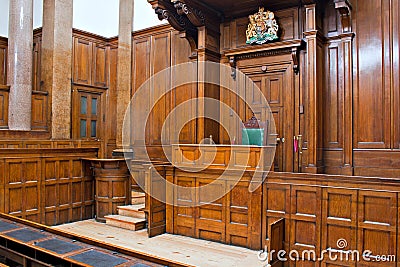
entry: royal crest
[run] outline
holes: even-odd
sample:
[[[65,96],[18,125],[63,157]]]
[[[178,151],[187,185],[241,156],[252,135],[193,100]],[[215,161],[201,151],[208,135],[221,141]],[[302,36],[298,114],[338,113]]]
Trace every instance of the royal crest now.
[[[263,10],[265,9],[260,7],[258,13],[249,16],[250,24],[249,22],[248,28],[246,32],[247,39],[246,44],[262,44],[278,39],[278,25],[275,19],[273,12]]]

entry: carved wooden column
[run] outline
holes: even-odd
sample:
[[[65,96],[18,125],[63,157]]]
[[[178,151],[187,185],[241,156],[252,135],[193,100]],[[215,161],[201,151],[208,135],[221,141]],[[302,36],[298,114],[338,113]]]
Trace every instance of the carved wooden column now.
[[[43,25],[42,48],[42,54],[41,75],[43,83],[43,90],[48,92],[51,96],[52,114],[51,125],[52,139],[70,139],[71,129],[71,88],[72,66],[72,35],[73,13],[73,1],[51,0],[44,0],[43,5]]]
[[[343,116],[344,120],[343,135],[343,165],[341,174],[346,175],[353,175],[353,98],[353,52],[352,50],[354,34],[352,31],[351,10],[352,8],[350,4],[347,0],[335,0],[335,7],[341,17],[342,33],[340,34],[342,55],[343,59],[343,79],[340,80],[344,89],[344,112]]]
[[[10,85],[9,104],[9,130],[20,130],[27,131],[31,130],[32,82],[32,71],[33,31],[33,0],[15,0],[10,1],[9,14],[9,28],[8,51],[8,84]]]
[[[307,164],[305,171],[309,173],[320,173],[323,171],[322,162],[322,145],[323,141],[322,134],[322,102],[323,66],[323,61],[322,44],[320,35],[317,24],[317,8],[316,4],[311,4],[309,5],[305,5],[305,20],[306,20],[304,33],[307,44],[307,88],[307,121],[306,125],[308,138]]]
[[[132,52],[132,36],[133,28],[134,6],[134,0],[119,0],[119,28],[118,47],[117,70],[117,135],[116,142],[118,147],[122,147],[122,134],[124,118],[126,112],[131,98],[131,94]]]

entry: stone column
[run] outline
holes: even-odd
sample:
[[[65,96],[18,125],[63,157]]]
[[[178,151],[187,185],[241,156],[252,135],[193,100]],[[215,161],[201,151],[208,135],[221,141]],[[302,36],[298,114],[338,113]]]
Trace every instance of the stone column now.
[[[132,36],[133,28],[134,6],[134,0],[119,0],[119,30],[118,47],[117,70],[117,135],[116,142],[118,147],[122,147],[122,133],[124,116],[129,104],[131,97],[131,84],[132,62]]]
[[[33,30],[33,0],[14,0],[9,2],[9,28],[8,51],[8,84],[10,85],[9,106],[9,130],[20,130],[27,131],[31,130],[32,82],[32,70]]]
[[[71,86],[72,64],[72,34],[73,12],[73,1],[69,0],[44,0],[43,13],[42,59],[41,68],[41,75],[43,83],[43,90],[48,92],[51,98],[52,112],[51,125],[52,139],[69,139],[71,135]]]

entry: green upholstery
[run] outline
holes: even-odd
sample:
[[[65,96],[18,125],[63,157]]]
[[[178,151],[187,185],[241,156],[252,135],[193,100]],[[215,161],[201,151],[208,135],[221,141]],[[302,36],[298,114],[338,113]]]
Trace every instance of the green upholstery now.
[[[242,145],[252,145],[263,146],[264,134],[264,130],[262,127],[261,129],[257,128],[243,128],[242,131]]]

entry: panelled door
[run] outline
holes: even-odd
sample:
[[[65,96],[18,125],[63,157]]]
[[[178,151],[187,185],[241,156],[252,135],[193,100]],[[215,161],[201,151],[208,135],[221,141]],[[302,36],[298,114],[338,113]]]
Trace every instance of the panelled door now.
[[[252,110],[249,106],[245,111],[245,119],[248,120],[254,115],[259,119],[263,121],[270,120],[269,113],[261,100],[261,92],[268,102],[275,122],[276,132],[276,143],[277,145],[274,163],[274,171],[294,172],[294,150],[293,141],[295,120],[294,107],[294,92],[293,69],[291,63],[284,63],[278,64],[270,63],[258,66],[253,66],[241,69],[255,84],[251,85],[246,84],[245,89],[246,100],[248,104],[251,104]]]

